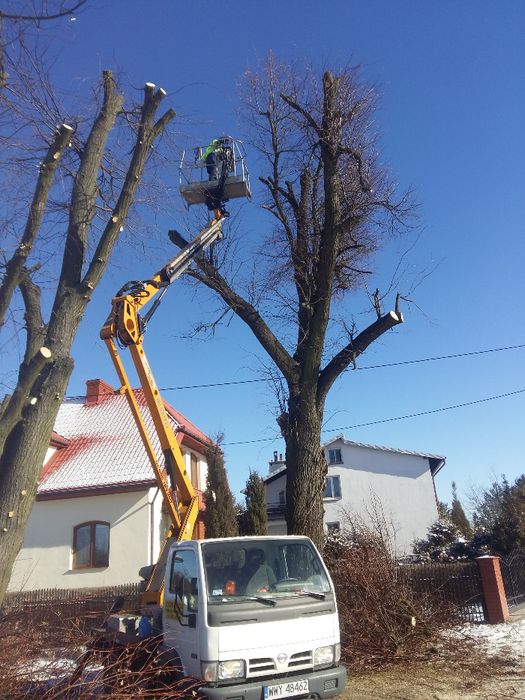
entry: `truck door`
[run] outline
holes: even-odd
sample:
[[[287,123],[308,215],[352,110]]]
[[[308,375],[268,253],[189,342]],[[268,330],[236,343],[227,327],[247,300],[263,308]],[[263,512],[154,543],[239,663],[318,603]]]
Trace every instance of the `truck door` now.
[[[180,658],[185,675],[199,677],[200,673],[199,642],[198,628],[199,624],[199,582],[196,552],[191,549],[178,549],[173,552],[166,578],[164,601],[164,638],[166,645],[176,650]]]

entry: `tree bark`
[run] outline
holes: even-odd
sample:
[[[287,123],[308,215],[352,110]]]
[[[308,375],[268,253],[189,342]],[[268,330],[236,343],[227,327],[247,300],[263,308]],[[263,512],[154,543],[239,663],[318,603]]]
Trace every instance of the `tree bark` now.
[[[9,582],[14,561],[23,543],[25,528],[33,506],[42,464],[59,407],[73,367],[73,359],[66,357],[55,361],[45,377],[40,378],[40,400],[34,405],[27,405],[24,410],[22,419],[11,432],[4,448],[0,470],[0,558],[2,562],[0,569],[0,601],[2,600]]]
[[[327,470],[326,461],[321,446],[321,428],[322,414],[318,410],[314,399],[301,394],[289,397],[288,411],[280,417],[278,421],[286,446],[286,518],[288,534],[308,535],[322,551],[324,536],[323,522],[324,510],[322,497]]]

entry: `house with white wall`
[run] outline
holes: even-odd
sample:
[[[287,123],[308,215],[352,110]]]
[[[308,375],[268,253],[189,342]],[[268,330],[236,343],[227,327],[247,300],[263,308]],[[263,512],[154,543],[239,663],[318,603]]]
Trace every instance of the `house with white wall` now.
[[[437,455],[355,442],[339,436],[322,445],[328,465],[324,496],[324,523],[326,531],[344,528],[349,518],[373,527],[379,519],[390,534],[396,550],[399,554],[410,553],[415,539],[425,537],[428,529],[438,518],[437,501],[434,478],[445,463],[445,458]],[[268,510],[268,534],[286,534],[285,511],[286,495],[286,464],[281,455],[274,453],[274,459],[269,465],[269,473],[264,477]]]
[[[126,399],[102,379],[87,381],[87,396],[65,401],[60,408],[42,471],[35,503],[26,530],[23,546],[16,560],[8,591],[24,591],[45,588],[93,588],[117,585],[139,581],[139,568],[156,563],[169,521],[153,472]],[[198,538],[204,536],[202,491],[205,487],[207,471],[206,452],[212,441],[185,417],[165,402],[165,406],[184,458],[186,470],[199,497],[200,512],[194,534]],[[136,390],[135,395],[159,460],[163,464],[159,442],[141,390]]]

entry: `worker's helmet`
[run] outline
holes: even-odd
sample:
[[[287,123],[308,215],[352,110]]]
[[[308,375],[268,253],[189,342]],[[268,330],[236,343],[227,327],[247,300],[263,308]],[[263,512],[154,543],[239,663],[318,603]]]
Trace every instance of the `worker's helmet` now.
[[[221,144],[220,143],[219,139],[213,139],[212,144],[213,146],[217,146]]]

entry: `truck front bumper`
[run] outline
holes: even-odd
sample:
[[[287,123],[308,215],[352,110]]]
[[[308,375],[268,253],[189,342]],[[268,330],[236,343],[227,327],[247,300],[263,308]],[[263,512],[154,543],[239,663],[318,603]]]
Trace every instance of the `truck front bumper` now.
[[[346,669],[342,666],[316,671],[309,674],[304,672],[283,678],[268,678],[231,685],[214,687],[202,686],[198,692],[210,700],[264,700],[263,687],[283,683],[290,683],[296,680],[309,679],[309,693],[304,697],[322,699],[336,696],[343,692],[346,679]]]

